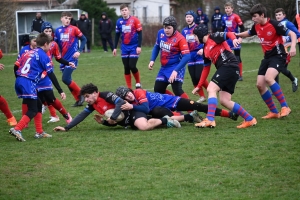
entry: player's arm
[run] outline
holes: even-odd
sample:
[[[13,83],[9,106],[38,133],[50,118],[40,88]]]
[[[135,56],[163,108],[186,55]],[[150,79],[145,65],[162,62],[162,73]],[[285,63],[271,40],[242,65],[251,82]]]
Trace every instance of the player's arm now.
[[[142,43],[142,30],[137,32],[138,36],[138,47],[141,47]]]
[[[195,94],[196,94],[203,85],[205,81],[206,81],[208,76],[210,72],[211,65],[211,61],[204,56],[203,55],[204,60],[203,71],[202,71],[200,79],[197,85],[193,90],[192,93]]]
[[[300,36],[300,34],[298,30],[294,24],[291,22],[289,20],[286,24],[286,27],[295,33],[298,39]]]
[[[57,90],[59,94],[63,93],[63,92],[62,88],[61,88],[59,83],[53,71],[52,70],[49,74],[47,71],[47,73],[52,83],[55,87]]]
[[[251,28],[250,30],[241,32],[242,33],[236,33],[235,35],[238,37],[244,38],[254,36],[252,35],[257,35],[255,28],[255,23]]]
[[[69,130],[80,123],[88,116],[89,116],[90,113],[93,112],[93,111],[87,108],[86,108],[74,118],[72,120],[69,124],[64,127],[65,131],[68,131]]]
[[[105,100],[107,102],[113,104],[115,104],[114,112],[112,114],[110,118],[110,119],[115,121],[119,115],[120,115],[122,111],[121,107],[124,103],[125,105],[125,101],[121,98],[112,92],[100,92],[99,96]]]
[[[179,45],[181,52],[182,57],[179,63],[174,70],[174,71],[178,72],[179,71],[186,66],[186,65],[190,59],[191,57],[187,42],[185,41],[187,40],[183,39],[181,41],[180,39]]]
[[[79,38],[79,39],[81,42],[80,46],[78,50],[79,53],[82,52],[85,47],[85,45],[87,41],[86,37],[83,35],[80,37]]]
[[[114,49],[117,49],[118,44],[121,33],[120,32],[116,32],[115,34],[115,38]]]

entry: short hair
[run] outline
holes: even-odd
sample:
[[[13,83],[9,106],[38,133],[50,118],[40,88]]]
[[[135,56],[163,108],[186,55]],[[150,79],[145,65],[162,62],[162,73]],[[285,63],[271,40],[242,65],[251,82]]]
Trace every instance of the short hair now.
[[[253,6],[250,11],[250,15],[253,16],[255,14],[261,15],[264,14],[264,18],[268,17],[267,16],[267,11],[265,7],[261,4],[257,4]]]
[[[234,8],[233,4],[230,2],[226,2],[224,5],[224,7],[229,7]]]
[[[285,14],[285,12],[283,8],[278,8],[275,10],[275,14],[281,12],[284,14]]]
[[[120,6],[120,10],[121,10],[127,7],[128,8],[129,8],[127,4],[121,4]]]
[[[48,45],[51,41],[51,39],[47,34],[43,33],[41,33],[37,36],[36,41],[36,43],[38,47],[42,47],[43,46],[47,43]]]
[[[80,91],[80,95],[91,94],[95,92],[98,92],[98,90],[97,86],[93,85],[95,84],[90,83],[82,86]]]
[[[67,11],[63,11],[61,14],[61,17],[66,17],[64,16],[71,17],[72,19],[73,16],[71,12]]]

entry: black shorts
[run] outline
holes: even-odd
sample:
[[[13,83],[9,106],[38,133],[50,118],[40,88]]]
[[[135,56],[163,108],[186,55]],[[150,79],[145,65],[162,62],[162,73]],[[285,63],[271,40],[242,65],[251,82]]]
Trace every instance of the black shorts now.
[[[261,64],[258,71],[258,75],[265,75],[268,68],[272,68],[276,69],[279,73],[285,68],[286,62],[286,56],[280,55],[275,55],[277,56],[272,56],[272,57],[267,59],[263,59],[261,62]]]
[[[235,86],[239,78],[239,67],[237,66],[226,65],[222,65],[221,67],[217,69],[211,80],[213,82],[219,86],[221,90],[221,91],[225,91],[231,94],[235,93],[234,92]]]
[[[137,128],[134,124],[136,119],[141,118],[143,117],[147,119],[147,115],[146,114],[142,112],[136,111],[130,110],[132,111],[121,111],[123,112],[125,116],[124,120],[120,121],[122,122],[117,122],[119,123],[117,124],[125,127],[129,126],[133,129],[137,129]]]

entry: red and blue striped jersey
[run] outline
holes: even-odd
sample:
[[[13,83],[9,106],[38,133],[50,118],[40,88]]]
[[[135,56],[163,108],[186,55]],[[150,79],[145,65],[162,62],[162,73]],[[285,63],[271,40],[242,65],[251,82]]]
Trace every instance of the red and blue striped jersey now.
[[[222,21],[225,26],[225,32],[232,32],[239,33],[238,27],[242,25],[243,25],[243,23],[239,15],[238,15],[234,13],[232,13],[232,14],[228,16],[227,14],[223,15],[222,20]]]
[[[140,22],[137,18],[133,16],[129,16],[129,18],[128,19],[120,18],[117,20],[116,27],[116,33],[121,33],[121,39],[123,44],[128,45],[138,44],[138,36],[137,32],[142,31],[142,26]]]

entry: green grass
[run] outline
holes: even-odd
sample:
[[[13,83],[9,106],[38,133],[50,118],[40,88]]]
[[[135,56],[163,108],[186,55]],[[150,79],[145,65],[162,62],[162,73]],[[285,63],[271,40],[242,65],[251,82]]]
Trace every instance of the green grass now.
[[[151,131],[137,131],[120,127],[110,128],[99,125],[90,116],[76,127],[65,133],[51,131],[56,125],[65,125],[62,116],[60,122],[53,124],[47,124],[49,113],[43,114],[44,130],[53,135],[53,138],[35,140],[33,136],[35,131],[33,122],[22,132],[26,142],[18,142],[8,134],[9,126],[5,123],[6,117],[0,113],[0,199],[148,199],[244,199],[300,199],[300,143],[299,90],[293,94],[290,81],[281,74],[280,81],[281,85],[292,112],[287,118],[275,120],[262,120],[261,116],[265,115],[268,110],[256,88],[256,76],[258,67],[262,58],[262,51],[259,44],[243,44],[242,57],[244,65],[244,81],[237,84],[233,100],[239,102],[253,115],[258,119],[258,126],[240,130],[235,127],[243,120],[237,122],[222,118],[217,118],[217,127],[213,129],[194,129],[193,124],[183,123],[180,129],[159,128]],[[82,54],[79,60],[79,67],[73,74],[73,79],[80,85],[91,82],[97,85],[100,91],[114,90],[120,85],[125,85],[121,60],[119,50],[118,57],[112,57],[111,52],[105,53],[99,48],[88,54]],[[0,72],[1,94],[7,99],[18,120],[21,116],[21,100],[16,97],[14,90],[14,78],[12,70],[16,55],[5,55],[1,62],[5,64],[5,70]],[[152,48],[144,48],[138,63],[143,87],[152,90],[160,62],[156,62],[154,72],[147,69]],[[69,112],[75,117],[84,107],[76,108],[71,107],[74,101],[64,84],[60,82],[68,98],[63,103]],[[296,77],[300,78],[299,65],[299,54],[292,61],[289,67]],[[184,87],[191,99],[197,100],[197,96],[191,96],[192,84],[187,71]],[[56,62],[55,63],[57,78],[62,79]]]

